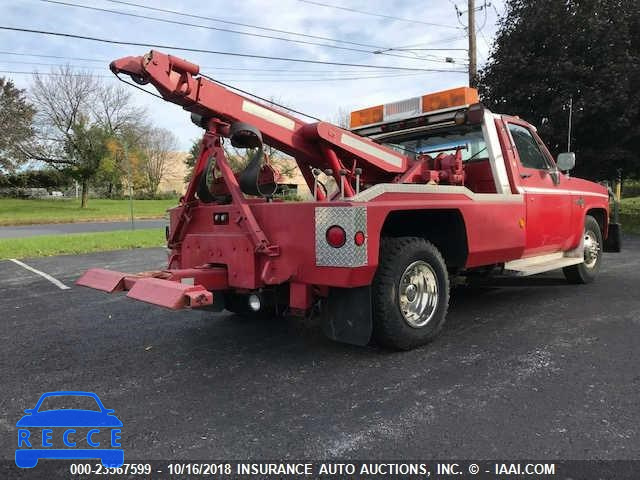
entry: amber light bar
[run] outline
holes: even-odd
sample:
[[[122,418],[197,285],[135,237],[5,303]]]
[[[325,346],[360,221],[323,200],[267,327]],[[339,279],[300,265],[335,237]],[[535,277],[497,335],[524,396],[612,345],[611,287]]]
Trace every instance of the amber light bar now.
[[[422,112],[428,112],[456,106],[463,106],[478,103],[479,101],[478,93],[476,89],[468,87],[461,87],[422,96]]]
[[[417,97],[387,104],[372,107],[351,112],[350,117],[350,127],[353,128],[389,121],[394,121],[415,116],[421,113],[426,113],[453,107],[470,105],[479,102],[478,93],[476,89],[468,87],[460,87],[425,95],[421,97]]]

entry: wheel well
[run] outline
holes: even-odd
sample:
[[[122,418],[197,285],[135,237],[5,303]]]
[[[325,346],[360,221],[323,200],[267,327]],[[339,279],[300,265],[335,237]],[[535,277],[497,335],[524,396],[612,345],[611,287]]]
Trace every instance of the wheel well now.
[[[595,218],[599,225],[601,232],[603,238],[606,238],[607,234],[607,219],[606,210],[602,208],[592,208],[586,212],[586,215],[589,215]]]
[[[385,220],[380,236],[394,237],[407,236],[417,236],[427,239],[435,245],[443,256],[448,267],[461,268],[467,263],[468,248],[465,224],[461,214],[458,210],[411,210],[407,211],[391,211]]]

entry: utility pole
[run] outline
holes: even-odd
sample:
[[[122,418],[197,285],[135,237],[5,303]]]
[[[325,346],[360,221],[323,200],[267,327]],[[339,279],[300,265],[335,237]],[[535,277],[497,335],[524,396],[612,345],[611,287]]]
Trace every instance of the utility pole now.
[[[475,0],[468,0],[468,37],[469,73],[469,87],[476,87],[477,83],[477,64],[475,18]]]
[[[123,151],[127,167],[129,198],[130,217],[131,223],[131,229],[135,230],[134,212],[133,201],[133,181],[132,176],[131,161],[128,152],[128,147],[126,138],[123,138],[122,143]]]

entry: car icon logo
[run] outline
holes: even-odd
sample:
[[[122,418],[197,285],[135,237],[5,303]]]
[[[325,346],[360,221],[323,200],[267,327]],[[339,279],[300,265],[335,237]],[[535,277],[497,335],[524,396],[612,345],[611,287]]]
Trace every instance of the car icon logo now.
[[[17,422],[18,432],[18,447],[15,452],[15,464],[21,468],[34,468],[40,459],[100,459],[104,467],[121,467],[124,462],[124,452],[120,444],[122,423],[114,414],[114,410],[105,408],[98,396],[93,392],[70,391],[44,392],[33,409],[25,409],[26,414]]]

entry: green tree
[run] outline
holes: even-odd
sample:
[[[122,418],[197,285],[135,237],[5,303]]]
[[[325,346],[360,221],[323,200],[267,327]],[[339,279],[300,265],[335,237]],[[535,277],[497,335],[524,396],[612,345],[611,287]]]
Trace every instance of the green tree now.
[[[82,188],[82,209],[87,205],[89,185],[99,179],[122,171],[120,164],[122,156],[113,159],[117,164],[102,171],[103,159],[110,159],[109,141],[116,139],[120,142],[126,137],[139,138],[138,132],[144,130],[144,111],[134,105],[128,92],[106,85],[93,75],[75,71],[66,65],[49,76],[34,74],[34,82],[30,93],[37,111],[34,123],[36,134],[25,150],[28,157],[48,164],[64,172],[79,182]],[[128,144],[132,150],[136,145],[135,141]]]
[[[11,80],[0,77],[0,171],[13,171],[24,159],[20,146],[32,136],[32,122],[35,111],[32,105],[27,101],[24,90],[17,89]]]
[[[146,159],[143,144],[148,133],[147,128],[131,128],[125,126],[115,133],[108,129],[109,134],[106,139],[107,154],[103,159],[92,183],[96,188],[101,189],[103,194],[108,197],[112,197],[116,195],[128,195],[130,186],[133,192],[148,194],[149,183],[144,171],[144,166]]]
[[[635,83],[640,74],[640,2],[623,0],[507,0],[506,8],[489,61],[480,74],[479,88],[483,103],[494,111],[518,115],[538,126],[541,135],[554,154],[567,150],[568,116],[569,101],[573,106],[573,120],[571,147],[578,159],[576,173],[593,179],[612,178],[619,167],[628,175],[637,176],[640,172],[640,158],[637,153],[640,148],[640,92]]]
[[[187,172],[184,179],[185,182],[190,182],[193,174],[193,169],[199,155],[201,146],[201,139],[194,139],[188,155],[185,159],[184,162],[187,168]]]
[[[131,181],[134,190],[146,189],[147,185],[139,171],[142,145],[152,129],[145,119],[147,114],[144,109],[136,106],[133,102],[131,91],[117,86],[98,83],[91,110],[94,121],[108,132],[108,138],[107,142],[108,154],[101,163],[91,183],[100,193],[109,198],[123,194],[125,186]]]
[[[160,184],[163,178],[172,173],[172,167],[171,162],[172,156],[176,150],[178,141],[173,133],[163,128],[149,128],[141,140],[141,150],[143,155],[140,168],[145,178],[147,194],[152,197],[156,196]]]
[[[103,159],[108,155],[107,141],[109,134],[104,127],[97,124],[92,124],[84,117],[80,116],[70,129],[70,134],[64,142],[64,146],[65,158],[68,162],[61,168],[63,172],[81,184],[82,190],[82,205],[86,207],[88,191],[88,182],[94,179]]]

